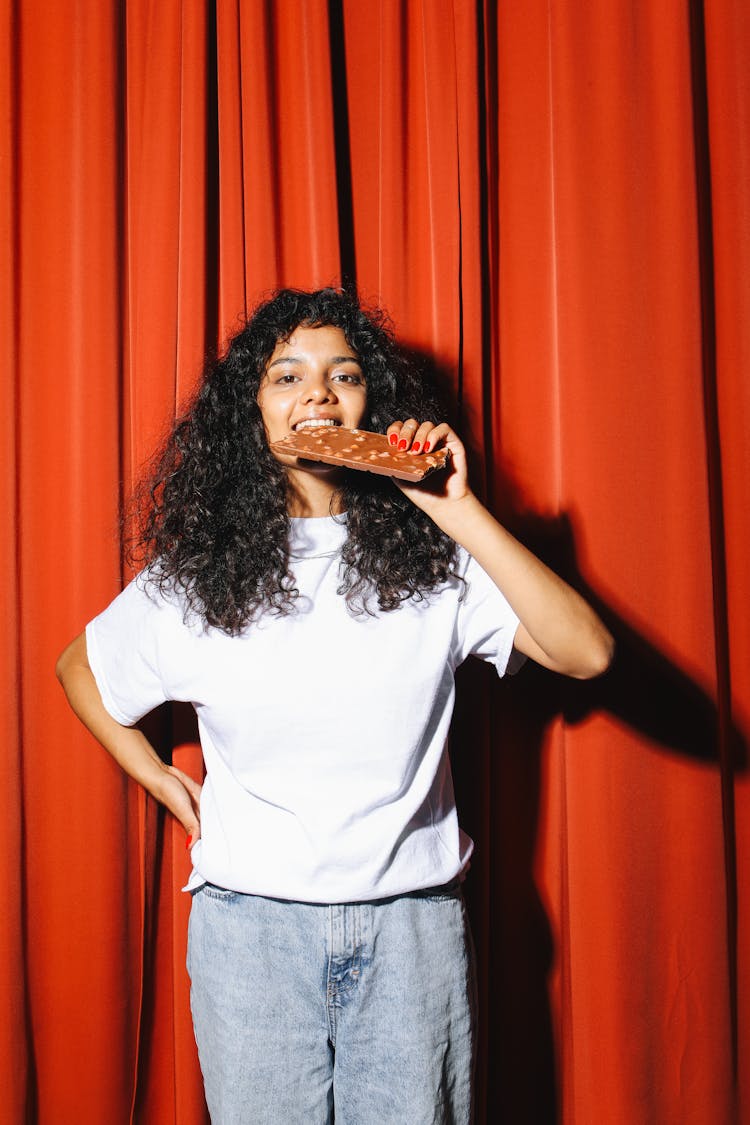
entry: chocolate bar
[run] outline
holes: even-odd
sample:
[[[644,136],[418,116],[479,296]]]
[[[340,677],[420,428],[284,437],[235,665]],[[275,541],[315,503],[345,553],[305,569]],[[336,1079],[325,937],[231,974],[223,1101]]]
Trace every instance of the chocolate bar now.
[[[442,448],[425,454],[411,454],[407,451],[399,451],[391,445],[386,435],[355,429],[328,426],[317,428],[305,428],[271,444],[273,452],[380,474],[414,482],[422,480],[432,472],[445,468],[450,458],[450,451]]]

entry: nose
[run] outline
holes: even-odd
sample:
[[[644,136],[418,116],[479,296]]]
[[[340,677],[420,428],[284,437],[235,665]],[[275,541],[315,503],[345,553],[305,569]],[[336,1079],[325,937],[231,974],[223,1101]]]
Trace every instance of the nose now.
[[[328,381],[324,375],[311,376],[304,380],[301,398],[303,402],[327,402],[334,401],[336,396],[332,386]]]

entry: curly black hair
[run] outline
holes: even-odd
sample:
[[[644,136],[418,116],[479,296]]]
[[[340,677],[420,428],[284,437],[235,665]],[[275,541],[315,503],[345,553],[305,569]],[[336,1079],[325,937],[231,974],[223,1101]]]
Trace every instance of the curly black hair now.
[[[178,420],[135,495],[131,511],[130,559],[146,568],[148,580],[163,593],[176,590],[184,595],[187,613],[197,614],[206,624],[233,636],[240,633],[262,612],[289,614],[298,594],[289,564],[288,488],[285,468],[270,452],[257,399],[260,382],[277,343],[288,339],[297,327],[339,327],[360,359],[367,386],[367,413],[362,427],[383,433],[394,420],[410,418],[438,420],[442,413],[434,392],[397,347],[386,314],[380,309],[365,310],[354,293],[329,288],[310,292],[283,288],[257,307],[219,360],[209,364],[188,412]],[[380,611],[394,610],[407,597],[423,597],[455,573],[456,545],[387,478],[350,470],[340,492],[341,508],[347,512],[347,537],[342,553],[341,592],[353,613],[373,612],[369,601],[374,594]]]

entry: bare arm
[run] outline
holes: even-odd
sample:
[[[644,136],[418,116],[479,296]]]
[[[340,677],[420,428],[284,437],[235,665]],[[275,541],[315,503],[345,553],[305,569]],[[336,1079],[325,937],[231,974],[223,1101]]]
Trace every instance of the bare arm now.
[[[503,593],[520,620],[514,643],[518,650],[549,669],[577,678],[590,678],[605,671],[612,659],[614,643],[610,633],[585,600],[502,527],[469,489],[465,449],[457,434],[445,423],[435,426],[410,420],[404,423],[395,423],[387,430],[408,448],[418,447],[417,454],[444,444],[452,451],[451,466],[447,472],[428,478],[425,484],[411,485],[397,482],[407,496],[447,534],[471,554]]]
[[[175,767],[164,764],[140,730],[122,725],[114,720],[105,708],[88,661],[85,633],[73,640],[57,660],[56,672],[73,710],[86,727],[126,772],[169,809],[194,840],[200,836],[199,805],[200,787],[193,779]]]

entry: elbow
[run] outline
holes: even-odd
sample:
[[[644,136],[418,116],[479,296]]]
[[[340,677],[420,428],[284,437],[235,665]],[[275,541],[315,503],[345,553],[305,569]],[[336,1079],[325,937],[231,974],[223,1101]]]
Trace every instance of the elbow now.
[[[67,650],[58,657],[55,666],[55,675],[67,695],[66,681],[69,665],[69,661],[67,658]]]
[[[597,678],[605,673],[611,665],[614,657],[615,649],[615,641],[611,634],[605,631],[604,635],[597,638],[596,642],[591,644],[586,654],[585,663],[573,674],[574,678],[584,680]]]
[[[56,677],[68,694],[66,684],[69,680],[71,670],[78,666],[88,668],[88,663],[86,649],[85,634],[78,636],[65,648],[56,661],[55,670]]]

